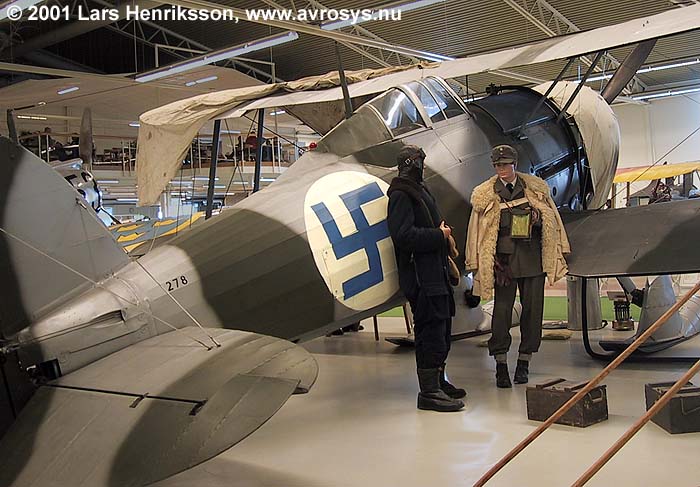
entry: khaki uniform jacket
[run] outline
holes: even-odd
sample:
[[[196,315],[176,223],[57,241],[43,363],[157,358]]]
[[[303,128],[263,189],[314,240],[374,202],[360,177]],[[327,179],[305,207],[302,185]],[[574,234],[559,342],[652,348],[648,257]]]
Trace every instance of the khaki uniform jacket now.
[[[471,198],[472,210],[469,223],[465,253],[466,257],[466,269],[474,273],[474,285],[473,294],[489,300],[493,295],[494,287],[494,266],[501,213],[499,196],[493,188],[498,176],[494,176],[474,189]],[[563,254],[570,253],[570,247],[563,224],[555,204],[549,194],[550,190],[547,184],[538,177],[517,172],[517,176],[522,179],[525,186],[525,195],[531,206],[539,210],[542,216],[542,270],[547,274],[549,283],[552,284],[562,278],[569,271]]]

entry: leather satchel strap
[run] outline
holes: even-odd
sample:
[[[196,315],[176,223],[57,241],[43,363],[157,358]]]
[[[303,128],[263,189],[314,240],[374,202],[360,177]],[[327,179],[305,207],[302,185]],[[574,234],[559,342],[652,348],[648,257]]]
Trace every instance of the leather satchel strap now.
[[[508,209],[512,209],[525,203],[529,203],[529,200],[525,197],[514,200],[500,203],[500,209],[503,210]]]

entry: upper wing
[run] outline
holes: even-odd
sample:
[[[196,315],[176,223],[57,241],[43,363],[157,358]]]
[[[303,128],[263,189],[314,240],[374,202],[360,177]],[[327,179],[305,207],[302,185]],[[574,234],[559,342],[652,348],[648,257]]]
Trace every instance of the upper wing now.
[[[642,166],[617,169],[613,182],[618,183],[641,181],[650,181],[678,176],[691,173],[700,170],[700,162],[691,162],[657,165]]]
[[[700,254],[696,244],[700,238],[700,199],[663,203],[619,209],[562,214],[572,251],[568,258],[569,274],[584,277],[600,277],[691,273],[700,272]]]
[[[38,389],[9,431],[0,442],[0,486],[106,486],[110,487],[144,485],[160,480],[212,458],[249,435],[274,414],[295,390],[307,391],[315,381],[318,368],[312,356],[302,348],[284,340],[246,332],[208,329],[222,346],[208,350],[186,336],[202,337],[201,331],[193,327],[152,338],[131,346]]]
[[[355,83],[349,87],[350,96],[355,97],[382,92],[389,88],[429,75],[450,78],[539,63],[572,57],[680,33],[700,28],[700,5],[682,9],[674,9],[652,16],[636,19],[619,24],[563,36],[550,38],[537,42],[490,53],[472,56],[444,62],[418,66]],[[244,110],[331,101],[343,99],[341,88],[335,88],[322,94],[296,93],[278,96],[271,96],[251,102],[235,111],[230,112],[230,116],[241,116]]]
[[[265,107],[288,107],[301,105],[324,104],[335,105],[327,112],[342,117],[343,111],[338,109],[337,102],[343,98],[338,74],[334,72],[321,76],[306,78],[292,82],[211,93],[172,103],[141,115],[137,156],[138,191],[140,204],[151,204],[156,200],[162,189],[164,182],[172,177],[179,166],[179,158],[189,147],[189,143],[203,125],[212,118],[241,116],[245,111]],[[534,43],[486,54],[478,55],[440,63],[395,67],[347,73],[350,97],[357,98],[382,92],[389,88],[430,75],[450,78],[501,69],[545,62],[599,51],[692,30],[700,28],[700,4],[681,9],[677,9],[611,26],[544,40]],[[328,127],[330,123],[319,123],[316,119],[309,126]],[[304,116],[299,110],[296,115]]]

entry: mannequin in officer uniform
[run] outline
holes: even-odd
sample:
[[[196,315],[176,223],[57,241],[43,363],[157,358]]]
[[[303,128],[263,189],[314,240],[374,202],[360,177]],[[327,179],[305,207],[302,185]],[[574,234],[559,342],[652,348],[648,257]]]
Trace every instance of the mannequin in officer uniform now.
[[[511,343],[510,328],[513,304],[519,289],[522,312],[520,323],[521,340],[514,382],[520,384],[528,382],[529,365],[532,354],[538,351],[541,341],[545,276],[553,283],[565,275],[567,270],[563,254],[569,252],[569,244],[556,206],[549,194],[549,188],[545,181],[533,175],[515,172],[519,153],[510,145],[500,145],[493,148],[491,158],[496,175],[476,188],[472,195],[472,212],[469,225],[467,248],[467,268],[476,271],[474,294],[487,298],[493,291],[495,299],[492,321],[492,335],[488,343],[490,354],[496,359],[496,383],[499,388],[512,388],[508,371],[507,354]],[[543,239],[543,230],[548,237]]]
[[[399,176],[392,180],[388,193],[389,198],[387,222],[394,246],[401,289],[409,302],[413,313],[417,371],[420,388],[417,401],[417,408],[444,412],[461,410],[465,404],[459,399],[466,396],[466,391],[449,383],[445,375],[445,363],[450,349],[451,329],[451,319],[455,312],[454,298],[448,275],[448,243],[451,230],[442,219],[434,199],[423,183],[423,173],[425,154],[421,148],[411,145],[402,148],[397,157]]]

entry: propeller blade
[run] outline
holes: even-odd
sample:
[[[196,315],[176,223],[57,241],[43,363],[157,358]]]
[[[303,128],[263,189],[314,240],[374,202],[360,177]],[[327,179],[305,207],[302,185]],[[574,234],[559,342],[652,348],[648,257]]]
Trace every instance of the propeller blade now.
[[[639,43],[635,48],[625,59],[618,68],[604,89],[601,95],[610,105],[627,85],[644,62],[653,48],[657,39],[651,39],[646,41]]]
[[[91,170],[93,147],[92,125],[91,112],[89,108],[85,108],[82,116],[79,143],[79,155],[83,162],[84,166],[87,170]]]

